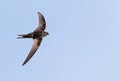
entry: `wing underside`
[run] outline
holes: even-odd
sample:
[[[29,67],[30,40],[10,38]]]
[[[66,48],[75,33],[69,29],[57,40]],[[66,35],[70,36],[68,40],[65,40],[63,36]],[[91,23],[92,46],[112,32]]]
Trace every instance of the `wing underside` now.
[[[40,45],[42,40],[42,38],[37,39],[39,38],[35,39],[34,38],[34,42],[32,47],[26,59],[22,65],[25,65],[32,57],[33,56]]]
[[[38,28],[42,29],[40,30],[45,30],[46,26],[46,22],[44,16],[39,12],[38,11],[39,23]]]

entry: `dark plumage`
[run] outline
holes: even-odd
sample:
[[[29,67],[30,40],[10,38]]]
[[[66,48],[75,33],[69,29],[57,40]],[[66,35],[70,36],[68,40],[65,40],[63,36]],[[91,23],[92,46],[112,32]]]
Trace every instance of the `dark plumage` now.
[[[49,33],[45,31],[44,31],[46,27],[46,24],[44,16],[39,12],[38,11],[39,22],[38,26],[33,32],[26,34],[21,34],[17,36],[19,36],[18,39],[25,38],[32,38],[34,41],[33,45],[26,59],[23,63],[22,65],[25,65],[31,58],[33,56],[40,45],[43,37],[47,36]]]

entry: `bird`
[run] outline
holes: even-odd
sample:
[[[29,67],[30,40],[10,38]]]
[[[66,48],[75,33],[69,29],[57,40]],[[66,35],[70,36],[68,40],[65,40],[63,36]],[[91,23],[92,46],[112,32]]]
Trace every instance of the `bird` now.
[[[32,38],[34,42],[30,51],[27,57],[23,63],[22,66],[26,64],[32,57],[35,53],[39,47],[42,41],[43,37],[47,36],[48,34],[49,36],[49,33],[45,31],[44,31],[46,27],[46,22],[44,16],[43,17],[42,13],[38,12],[38,17],[39,21],[38,26],[33,32],[26,34],[19,34],[17,38],[18,39],[28,38]]]

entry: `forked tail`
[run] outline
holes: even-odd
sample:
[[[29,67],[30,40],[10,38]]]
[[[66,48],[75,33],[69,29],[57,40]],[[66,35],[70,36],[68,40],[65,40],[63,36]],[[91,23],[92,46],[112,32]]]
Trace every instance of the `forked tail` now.
[[[23,34],[17,35],[20,36],[16,38],[18,39],[27,38],[32,38],[33,36],[33,34],[31,33],[27,34]]]

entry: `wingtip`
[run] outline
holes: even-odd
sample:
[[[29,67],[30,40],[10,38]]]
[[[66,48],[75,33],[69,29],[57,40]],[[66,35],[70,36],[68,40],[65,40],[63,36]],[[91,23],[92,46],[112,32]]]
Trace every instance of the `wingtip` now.
[[[24,66],[24,64],[21,65]]]
[[[21,65],[24,66],[26,63],[25,62]]]
[[[23,66],[30,60],[27,59],[23,62],[22,66]]]
[[[36,12],[39,14],[37,15],[42,15],[43,16],[41,12]]]
[[[40,14],[42,13],[38,12],[36,13]]]

